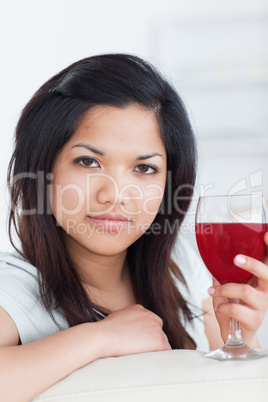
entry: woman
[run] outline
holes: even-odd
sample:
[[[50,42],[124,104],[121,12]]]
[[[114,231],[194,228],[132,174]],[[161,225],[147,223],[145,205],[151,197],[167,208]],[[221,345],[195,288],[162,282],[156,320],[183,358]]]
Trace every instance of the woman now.
[[[98,358],[176,348],[195,348],[195,342],[185,329],[185,323],[194,323],[194,315],[176,286],[176,281],[184,282],[183,276],[170,257],[179,229],[189,205],[195,178],[195,142],[189,121],[181,100],[174,90],[149,64],[133,55],[114,54],[87,58],[70,66],[52,78],[41,87],[23,110],[16,132],[16,147],[10,164],[9,177],[12,205],[10,217],[10,232],[14,224],[21,246],[18,255],[3,254],[0,272],[0,323],[2,330],[0,337],[0,356],[3,384],[0,392],[3,400],[28,400],[76,369]],[[241,320],[244,338],[248,343],[256,344],[255,334],[267,307],[268,279],[264,273],[265,265],[248,258],[243,266],[259,278],[259,288],[248,290],[245,285],[217,286],[210,289],[214,296],[234,297],[233,293],[247,303],[248,316]],[[240,315],[231,304],[221,303],[218,307],[217,316],[224,340],[230,315]],[[208,335],[214,324],[212,318],[207,330]],[[256,319],[252,325],[251,309]],[[256,294],[262,303],[255,304]]]

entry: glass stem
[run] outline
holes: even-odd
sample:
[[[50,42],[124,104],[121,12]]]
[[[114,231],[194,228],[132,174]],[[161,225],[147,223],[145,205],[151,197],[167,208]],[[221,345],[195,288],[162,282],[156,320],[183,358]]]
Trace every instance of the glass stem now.
[[[230,324],[228,337],[227,341],[225,345],[227,347],[240,347],[244,345],[244,344],[241,333],[240,326],[240,322],[233,318],[230,319]],[[239,303],[239,300],[235,299],[230,299],[229,302],[234,303]]]

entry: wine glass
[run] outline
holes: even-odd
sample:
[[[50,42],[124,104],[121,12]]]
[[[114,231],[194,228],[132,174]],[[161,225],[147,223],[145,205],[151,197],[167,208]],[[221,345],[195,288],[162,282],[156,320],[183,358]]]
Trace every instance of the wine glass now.
[[[233,262],[234,257],[238,254],[243,254],[254,258],[263,262],[267,249],[264,240],[264,235],[267,230],[267,226],[266,219],[267,215],[266,206],[261,195],[253,194],[250,195],[208,196],[200,197],[197,206],[195,227],[197,244],[199,249],[200,254],[207,268],[210,272],[221,284],[230,283],[247,283],[253,275],[245,270],[235,266]],[[224,346],[218,350],[212,351],[206,354],[207,357],[219,360],[248,360],[262,357],[267,354],[264,349],[251,348],[244,343],[241,334],[239,322],[231,317],[228,338]],[[229,299],[229,302],[235,303],[240,303],[238,299]]]

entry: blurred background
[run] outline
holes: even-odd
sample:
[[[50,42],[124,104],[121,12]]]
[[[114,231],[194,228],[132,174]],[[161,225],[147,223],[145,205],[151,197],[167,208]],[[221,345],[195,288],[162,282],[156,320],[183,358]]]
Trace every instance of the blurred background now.
[[[176,86],[186,105],[196,134],[199,152],[198,176],[195,197],[187,222],[193,222],[196,199],[200,195],[261,191],[268,198],[268,0],[227,0],[223,1],[207,0],[124,0],[2,0],[0,15],[0,105],[1,114],[0,149],[0,251],[11,251],[6,231],[7,202],[6,173],[8,162],[12,152],[14,129],[22,108],[36,90],[51,76],[76,60],[92,55],[108,52],[126,52],[138,55],[153,63]],[[268,347],[268,318],[260,331],[260,338],[263,345]]]

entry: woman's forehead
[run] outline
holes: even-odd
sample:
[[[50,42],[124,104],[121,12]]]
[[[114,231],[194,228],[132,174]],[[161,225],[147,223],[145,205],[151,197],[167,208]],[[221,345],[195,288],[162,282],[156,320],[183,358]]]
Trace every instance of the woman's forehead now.
[[[143,108],[139,105],[134,104],[123,108],[119,108],[111,106],[97,106],[87,112],[84,117],[81,123],[72,137],[68,144],[69,149],[80,143],[84,144],[88,143],[92,146],[99,147],[101,152],[106,153],[115,149],[121,148],[122,152],[127,149],[134,149],[137,153],[156,152],[161,153],[165,156],[165,148],[160,136],[160,131],[158,123],[154,113]]]

